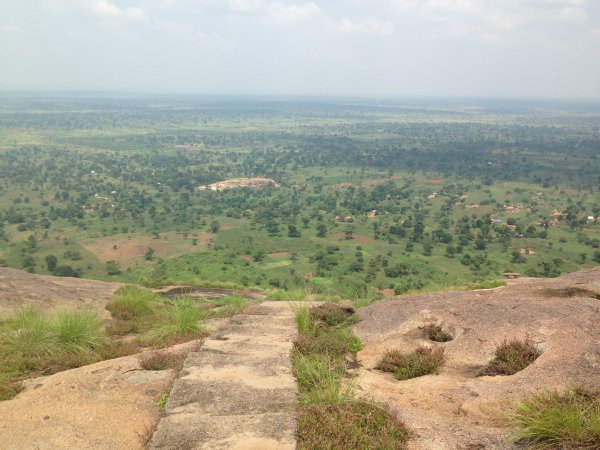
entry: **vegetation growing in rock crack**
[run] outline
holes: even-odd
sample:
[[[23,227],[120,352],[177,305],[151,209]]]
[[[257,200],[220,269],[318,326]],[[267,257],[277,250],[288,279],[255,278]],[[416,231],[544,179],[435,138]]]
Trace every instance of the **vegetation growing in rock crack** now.
[[[293,367],[300,391],[300,405],[298,428],[298,445],[300,449],[332,449],[336,448],[353,449],[375,448],[382,449],[401,449],[409,437],[406,427],[391,413],[381,406],[356,398],[353,381],[346,376],[346,361],[348,354],[356,353],[362,347],[360,342],[347,328],[358,320],[352,308],[328,303],[313,307],[301,306],[296,308],[295,313],[300,336],[295,340],[292,355]]]
[[[524,369],[535,361],[541,354],[531,339],[528,337],[524,339],[514,339],[510,341],[504,340],[496,349],[494,358],[480,371],[480,375],[488,375],[492,376],[499,375],[512,375]]]
[[[391,350],[385,353],[383,357],[377,365],[376,368],[383,371],[393,373],[395,378],[399,380],[406,380],[430,374],[436,373],[444,362],[444,349],[440,347],[439,348],[429,347],[420,347],[412,352],[403,352],[399,350]]]
[[[423,331],[425,332],[429,339],[435,342],[448,342],[453,339],[452,335],[444,330],[443,330],[441,326],[433,324],[429,324],[422,327]]]

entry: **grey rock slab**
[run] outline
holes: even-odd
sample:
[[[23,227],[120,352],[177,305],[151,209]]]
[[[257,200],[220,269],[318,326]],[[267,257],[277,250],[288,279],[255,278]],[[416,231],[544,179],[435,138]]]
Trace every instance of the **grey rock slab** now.
[[[295,436],[296,427],[297,387],[293,376],[290,355],[296,330],[293,310],[287,302],[266,302],[247,308],[244,314],[232,317],[211,339],[206,339],[200,351],[189,353],[178,379],[174,382],[165,411],[166,415],[161,419],[149,445],[149,449],[202,449],[219,450],[224,449],[247,450],[294,449],[296,445]]]
[[[296,444],[295,435],[296,419],[293,414],[287,413],[224,415],[208,415],[192,412],[170,415],[162,419],[148,448],[155,450],[198,450],[253,449],[259,450],[278,449],[295,449]]]
[[[171,396],[166,408],[167,414],[173,414],[195,412],[212,415],[259,414],[274,412],[293,411],[296,406],[297,396],[293,389],[285,388],[257,389],[244,383],[228,381],[216,381],[200,382],[196,380],[181,379],[176,381],[171,391]]]

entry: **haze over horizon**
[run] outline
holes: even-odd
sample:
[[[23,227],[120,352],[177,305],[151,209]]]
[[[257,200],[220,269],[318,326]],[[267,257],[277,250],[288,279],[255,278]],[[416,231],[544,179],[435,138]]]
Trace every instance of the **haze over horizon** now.
[[[33,0],[26,2],[0,1],[0,90],[65,90],[254,95],[484,97],[514,98],[521,97],[600,99],[600,3],[587,0],[329,0],[194,0]]]

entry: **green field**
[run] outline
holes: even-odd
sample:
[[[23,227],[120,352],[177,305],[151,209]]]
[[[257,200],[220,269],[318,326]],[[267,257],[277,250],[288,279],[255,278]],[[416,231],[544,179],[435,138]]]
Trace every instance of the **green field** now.
[[[220,283],[355,296],[381,292],[387,295],[452,287],[482,286],[481,281],[501,279],[505,271],[531,276],[554,276],[600,263],[600,132],[600,105],[519,101],[423,102],[315,101],[311,102],[240,99],[236,102],[193,98],[6,98],[0,104],[0,262],[37,273],[88,277],[158,285],[168,283]],[[274,180],[278,186],[201,191],[196,188],[229,179],[263,177]]]

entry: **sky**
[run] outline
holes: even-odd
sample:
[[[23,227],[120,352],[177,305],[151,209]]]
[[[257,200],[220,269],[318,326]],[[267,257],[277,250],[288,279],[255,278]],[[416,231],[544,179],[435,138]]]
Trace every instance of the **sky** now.
[[[0,0],[0,90],[74,90],[212,94],[344,96],[553,98],[600,99],[600,0],[175,0]]]

